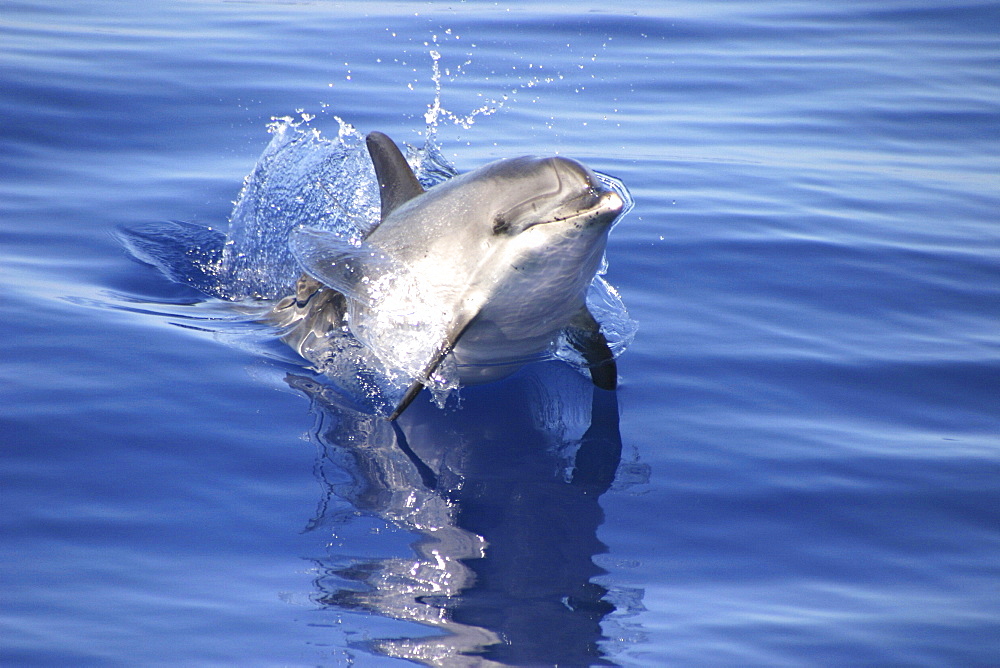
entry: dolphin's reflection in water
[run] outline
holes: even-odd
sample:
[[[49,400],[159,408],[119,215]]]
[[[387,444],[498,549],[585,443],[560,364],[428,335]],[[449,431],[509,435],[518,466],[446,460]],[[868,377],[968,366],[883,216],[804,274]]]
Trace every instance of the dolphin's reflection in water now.
[[[316,601],[335,609],[359,609],[435,627],[445,633],[430,637],[376,640],[371,645],[380,653],[437,666],[536,665],[614,665],[601,653],[602,620],[616,608],[607,599],[608,589],[591,580],[604,572],[592,559],[607,550],[595,534],[604,517],[598,499],[614,482],[622,452],[616,394],[594,388],[588,380],[556,362],[531,366],[504,382],[466,391],[460,411],[441,411],[427,401],[417,402],[395,423],[349,409],[333,391],[310,378],[289,375],[286,381],[309,396],[319,419],[316,433],[322,449],[319,471],[329,493],[348,500],[358,511],[373,514],[419,535],[413,559],[390,558],[320,564]]]

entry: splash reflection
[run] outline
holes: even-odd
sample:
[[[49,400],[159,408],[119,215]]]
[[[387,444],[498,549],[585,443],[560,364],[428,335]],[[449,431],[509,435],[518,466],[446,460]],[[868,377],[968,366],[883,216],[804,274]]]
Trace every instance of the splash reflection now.
[[[593,580],[604,572],[592,559],[607,550],[595,534],[604,517],[598,499],[614,482],[622,453],[616,394],[595,389],[581,375],[557,363],[535,365],[484,391],[466,391],[461,410],[440,412],[425,397],[394,423],[353,410],[335,391],[311,378],[289,374],[286,381],[309,396],[318,420],[315,434],[321,447],[320,475],[328,494],[343,498],[359,511],[375,515],[419,535],[412,558],[331,560],[320,565],[316,601],[333,609],[363,610],[434,627],[444,635],[374,640],[368,647],[378,653],[437,666],[542,665],[613,665],[601,649],[603,619],[615,610],[606,588]]]

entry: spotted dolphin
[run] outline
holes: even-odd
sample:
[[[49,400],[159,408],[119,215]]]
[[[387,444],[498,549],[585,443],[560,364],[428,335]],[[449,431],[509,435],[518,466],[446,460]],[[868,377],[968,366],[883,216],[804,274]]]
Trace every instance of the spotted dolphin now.
[[[564,157],[521,157],[496,161],[425,190],[392,139],[375,131],[365,138],[380,188],[381,221],[359,243],[327,231],[305,227],[291,233],[290,248],[305,271],[293,294],[277,304],[273,320],[295,324],[286,338],[294,347],[332,327],[345,327],[391,367],[404,371],[412,383],[388,419],[395,420],[446,361],[463,385],[500,379],[546,351],[561,334],[585,359],[595,386],[611,391],[617,385],[617,369],[607,341],[584,299],[600,266],[611,225],[626,207],[624,199],[581,163]]]

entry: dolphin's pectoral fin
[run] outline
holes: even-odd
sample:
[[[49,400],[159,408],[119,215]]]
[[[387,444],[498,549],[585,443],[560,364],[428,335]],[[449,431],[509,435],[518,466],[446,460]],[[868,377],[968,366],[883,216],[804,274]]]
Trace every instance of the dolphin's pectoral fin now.
[[[388,421],[395,421],[420,393],[424,386],[422,380],[417,380],[412,383],[395,409],[387,418]]]
[[[391,212],[402,204],[425,192],[397,146],[387,135],[379,132],[372,132],[367,135],[366,144],[374,166],[380,189],[381,219],[384,220]]]
[[[300,228],[293,231],[288,240],[293,254],[306,272],[318,281],[351,299],[367,304],[372,301],[369,292],[370,282],[373,278],[384,275],[396,269],[392,260],[386,254],[363,242],[359,245],[354,245],[332,232],[311,228]]]
[[[395,409],[387,418],[390,422],[396,420],[417,396],[445,357],[457,344],[462,335],[466,332],[475,319],[478,311],[470,316],[458,318],[452,325],[448,335],[425,366],[418,377],[412,383]]]
[[[594,385],[601,389],[608,390],[614,390],[617,385],[617,369],[614,357],[602,332],[599,324],[587,308],[583,306],[570,323],[566,330],[567,340],[584,358],[590,370],[591,377]]]

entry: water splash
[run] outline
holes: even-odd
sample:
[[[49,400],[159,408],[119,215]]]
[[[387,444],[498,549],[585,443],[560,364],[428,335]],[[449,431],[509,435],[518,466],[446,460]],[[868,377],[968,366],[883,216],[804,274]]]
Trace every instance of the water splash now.
[[[310,116],[302,116],[300,121],[289,117],[274,119],[268,129],[273,138],[245,180],[230,218],[227,238],[217,270],[219,282],[217,295],[230,300],[278,298],[288,294],[300,271],[288,246],[288,236],[292,230],[304,225],[337,233],[349,239],[359,239],[378,222],[378,196],[374,172],[364,146],[363,137],[350,125],[338,118],[339,129],[336,139],[330,140],[309,125]]]
[[[443,95],[443,75],[453,76],[451,69],[442,70],[442,53],[438,35],[435,34],[425,45],[429,50],[432,67],[432,80],[434,87],[434,98],[424,115],[427,135],[432,141],[441,123],[447,121],[466,130],[471,129],[477,116],[489,116],[498,112],[509,102],[513,101],[520,92],[562,79],[562,75],[533,76],[523,80],[520,84],[505,91],[497,97],[491,98],[478,107],[465,114],[456,113],[444,107],[442,103]],[[465,67],[472,63],[471,54],[467,54],[467,59],[461,64],[455,67],[454,74],[456,78],[462,74]],[[460,39],[448,28],[444,34]]]

